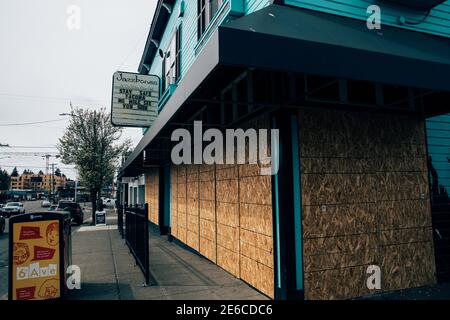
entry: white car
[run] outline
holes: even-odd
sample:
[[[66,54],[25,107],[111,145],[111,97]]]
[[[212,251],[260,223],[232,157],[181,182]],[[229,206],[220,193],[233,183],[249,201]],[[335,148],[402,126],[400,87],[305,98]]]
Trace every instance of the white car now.
[[[112,199],[107,198],[103,198],[102,201],[103,202],[103,206],[108,207],[114,206],[114,200]]]
[[[18,202],[8,202],[1,210],[4,216],[10,217],[12,215],[25,213],[24,205],[22,203]]]
[[[43,200],[41,204],[42,209],[43,208],[47,208],[51,206],[51,205],[50,201],[46,200]]]

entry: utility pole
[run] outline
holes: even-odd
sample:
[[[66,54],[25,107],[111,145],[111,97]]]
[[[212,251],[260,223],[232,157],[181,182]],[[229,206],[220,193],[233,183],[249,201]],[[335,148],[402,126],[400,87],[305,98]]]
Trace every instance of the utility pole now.
[[[76,204],[77,201],[77,181],[75,178],[75,189],[74,200]]]
[[[55,163],[52,163],[51,165],[52,169],[51,180],[51,197],[53,201],[53,203],[55,203],[54,192],[54,169]]]
[[[58,154],[56,155],[46,154],[42,156],[44,157],[43,158],[47,159],[46,160],[46,170],[45,174],[48,174],[49,166],[49,160],[51,157],[60,158],[60,155]]]

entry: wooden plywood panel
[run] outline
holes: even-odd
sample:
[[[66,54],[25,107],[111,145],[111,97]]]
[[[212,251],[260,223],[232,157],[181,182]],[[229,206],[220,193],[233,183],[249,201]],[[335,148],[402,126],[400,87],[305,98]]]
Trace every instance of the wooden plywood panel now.
[[[215,174],[216,178],[216,217],[217,221],[216,225],[217,231],[216,237],[217,245],[217,264],[239,278],[239,208],[238,204],[239,190],[238,173],[239,171],[237,166],[223,165],[217,165]]]
[[[199,209],[199,166],[195,165],[189,165],[186,170],[187,178],[187,186],[186,190],[187,204],[186,210],[187,218],[187,233],[186,244],[192,248],[198,251],[199,249],[199,242],[200,238],[199,231],[200,226]]]
[[[199,252],[213,262],[217,262],[216,255],[217,238],[216,231],[216,211],[215,192],[216,194],[215,185],[215,166],[207,165],[202,165],[199,169],[199,216],[200,220],[199,233],[200,238],[199,248]]]
[[[158,211],[159,213],[159,178],[158,169],[154,168],[151,168],[146,171],[145,176],[145,201],[148,205],[148,220],[155,224],[158,224],[159,216]]]
[[[273,255],[271,192],[271,177],[260,176],[260,167],[256,165],[203,165],[197,166],[177,166],[176,196],[177,216],[177,238],[232,274],[244,280],[262,292],[273,297],[274,284]],[[256,120],[251,126],[262,126],[267,129],[269,123],[264,116],[264,121]]]
[[[178,178],[177,167],[172,165],[171,170],[171,235],[177,238],[178,238],[178,193],[177,189],[178,185]]]
[[[259,171],[255,166],[246,164],[240,166],[239,173],[243,175],[239,177],[239,213],[240,235],[240,268],[241,278],[270,297],[273,297],[274,291],[273,283],[274,273],[273,238],[272,207],[271,180],[271,176],[260,176]]]
[[[366,267],[373,264],[380,266],[382,270],[382,290],[393,290],[434,283],[434,262],[432,250],[431,224],[425,151],[423,122],[414,115],[390,115],[367,113],[303,109],[299,112],[300,168],[301,172],[305,295],[307,299],[344,299],[373,293],[366,288]]]
[[[187,228],[187,213],[186,215],[187,210],[186,185],[187,185],[186,180],[186,167],[183,165],[178,167],[178,173],[177,196],[178,204],[177,202],[178,216],[177,220],[178,224],[178,239],[186,244]]]

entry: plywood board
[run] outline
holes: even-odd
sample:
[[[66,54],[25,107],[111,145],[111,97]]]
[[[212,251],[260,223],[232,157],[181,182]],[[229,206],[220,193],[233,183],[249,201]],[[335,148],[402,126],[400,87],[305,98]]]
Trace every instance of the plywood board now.
[[[335,111],[303,108],[299,112],[299,141],[302,200],[302,211],[305,293],[306,299],[344,299],[374,293],[367,289],[366,282],[367,277],[366,270],[369,265],[379,265],[382,270],[382,291],[394,290],[435,283],[431,222],[423,121],[414,115],[401,115],[360,112]]]

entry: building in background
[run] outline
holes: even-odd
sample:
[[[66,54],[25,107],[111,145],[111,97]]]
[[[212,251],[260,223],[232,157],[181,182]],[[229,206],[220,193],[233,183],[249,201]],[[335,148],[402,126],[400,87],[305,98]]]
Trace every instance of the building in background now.
[[[59,188],[64,187],[67,182],[67,178],[64,174],[60,175],[45,174],[41,172],[37,174],[27,171],[17,176],[11,176],[11,189],[16,190],[27,190],[49,192],[52,190],[52,185],[55,192]]]
[[[149,203],[149,221],[179,242],[189,247],[270,297],[277,299],[343,299],[432,284],[446,280],[450,270],[448,217],[450,210],[434,204],[449,200],[444,187],[449,167],[445,158],[449,148],[448,116],[442,116],[450,112],[450,1],[377,1],[381,14],[381,29],[369,28],[367,23],[374,11],[365,0],[159,0],[139,69],[140,74],[157,74],[161,79],[161,96],[158,116],[137,147],[124,163],[119,174],[122,184],[121,202],[128,204]],[[274,176],[261,176],[258,165],[174,165],[170,158],[172,131],[181,127],[193,132],[193,123],[201,120],[205,128],[235,128],[278,129],[280,133],[280,170]],[[382,290],[368,289],[368,266],[381,268]]]

